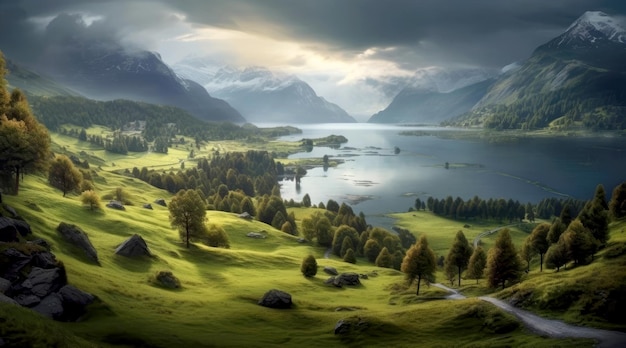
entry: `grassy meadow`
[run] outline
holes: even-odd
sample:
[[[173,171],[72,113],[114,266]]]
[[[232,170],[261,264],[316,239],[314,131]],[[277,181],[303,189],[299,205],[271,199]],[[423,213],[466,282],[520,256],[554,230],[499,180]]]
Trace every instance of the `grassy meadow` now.
[[[69,347],[87,346],[164,347],[190,346],[248,347],[283,346],[318,347],[352,346],[357,347],[511,347],[589,347],[593,341],[582,339],[550,339],[530,333],[512,316],[479,299],[445,300],[446,293],[440,288],[423,286],[419,296],[415,296],[415,285],[408,287],[401,272],[377,267],[359,258],[356,264],[349,264],[335,257],[324,259],[325,249],[309,243],[298,243],[297,238],[259,222],[240,219],[235,214],[207,211],[208,223],[221,225],[229,236],[230,249],[212,248],[196,242],[187,250],[175,230],[170,226],[168,209],[153,203],[158,198],[171,199],[169,193],[120,173],[119,169],[158,167],[177,170],[190,152],[188,148],[171,149],[169,154],[142,153],[125,156],[111,154],[69,137],[53,134],[55,152],[79,155],[90,162],[97,192],[102,197],[122,186],[132,203],[123,211],[104,208],[100,211],[91,211],[81,203],[77,195],[62,196],[61,192],[51,187],[44,176],[29,175],[24,178],[18,196],[3,196],[3,202],[15,208],[32,227],[35,238],[43,238],[52,244],[52,251],[65,265],[70,283],[98,297],[83,320],[75,323],[51,322],[28,310],[0,303],[0,337],[22,337],[26,345]],[[400,227],[407,228],[416,235],[427,233],[432,249],[439,255],[445,255],[457,231],[462,228],[470,241],[481,232],[499,226],[491,223],[472,222],[470,228],[464,228],[462,223],[440,218],[425,212],[413,212],[394,215]],[[56,229],[60,222],[76,224],[86,232],[98,252],[99,263],[92,262],[79,250],[62,240]],[[323,284],[327,277],[322,270],[322,266],[331,266],[342,272],[356,272],[370,276],[357,287],[337,288]],[[154,257],[133,259],[115,255],[115,247],[134,234],[142,235]],[[288,292],[293,296],[294,308],[287,310],[269,309],[256,304],[264,293],[273,288]],[[171,271],[181,281],[182,289],[170,290],[156,286],[152,279],[158,271]],[[299,270],[302,259],[310,253],[317,258],[319,269],[316,277],[304,278]],[[334,326],[341,319],[360,321],[358,329],[345,336],[334,335]],[[490,293],[483,283],[466,280],[461,290],[479,294]],[[226,143],[206,145],[206,155],[218,147],[220,152],[240,148]],[[299,221],[316,210],[310,208],[291,208]],[[512,227],[514,241],[519,247],[527,232]],[[250,231],[265,231],[267,239],[253,239],[245,236]],[[495,234],[482,240],[487,249],[495,238]],[[561,274],[573,281],[577,276],[570,270]],[[529,284],[539,278],[531,276],[520,285]],[[153,210],[142,208],[143,203],[152,203]],[[626,241],[626,237],[616,232],[620,241]]]

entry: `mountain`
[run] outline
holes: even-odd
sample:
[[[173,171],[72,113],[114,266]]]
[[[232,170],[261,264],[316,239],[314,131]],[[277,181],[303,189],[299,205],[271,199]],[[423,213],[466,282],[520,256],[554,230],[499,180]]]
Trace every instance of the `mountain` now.
[[[48,97],[59,96],[79,96],[79,93],[58,83],[51,79],[40,75],[7,59],[6,62],[6,67],[8,71],[6,78],[10,89],[17,88],[29,94]]]
[[[295,76],[273,71],[262,67],[248,67],[243,69],[226,66],[217,67],[214,62],[199,58],[183,60],[175,65],[174,69],[181,76],[198,81],[215,96],[222,98],[238,109],[249,122],[264,123],[348,123],[357,122],[345,110],[317,95],[313,88]]]
[[[461,115],[471,109],[484,95],[494,81],[490,79],[445,93],[413,87],[408,87],[402,90],[393,100],[387,108],[373,115],[368,121],[370,123],[411,123],[413,122],[431,124],[438,124],[442,121]]]
[[[534,129],[547,127],[580,128],[596,130],[607,129],[626,129],[626,50],[626,31],[611,17],[601,12],[587,12],[578,19],[562,34],[537,48],[527,60],[519,67],[501,75],[484,96],[471,111],[450,123],[455,125],[472,126],[501,129]]]
[[[404,81],[405,85],[385,109],[373,115],[367,122],[374,123],[437,123],[460,115],[470,110],[485,94],[493,79],[494,73],[481,69],[463,69],[449,70],[441,68],[427,68],[416,71],[413,75]]]
[[[237,123],[246,122],[243,117],[225,101],[210,96],[208,92],[196,82],[179,77],[170,67],[165,64],[157,53],[145,51],[130,51],[116,45],[78,42],[63,50],[48,52],[46,58],[47,64],[41,64],[37,67],[56,80],[88,97],[99,100],[127,99],[182,108],[198,118],[207,121],[228,121]]]

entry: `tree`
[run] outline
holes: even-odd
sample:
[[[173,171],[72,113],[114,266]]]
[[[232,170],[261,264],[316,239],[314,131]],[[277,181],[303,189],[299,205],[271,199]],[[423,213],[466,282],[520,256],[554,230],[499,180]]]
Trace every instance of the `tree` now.
[[[476,279],[477,284],[479,279],[483,277],[484,271],[486,265],[487,257],[482,247],[481,246],[477,246],[469,259],[468,268],[466,275],[469,278]]]
[[[585,263],[588,258],[595,252],[595,248],[591,233],[579,220],[574,220],[561,237],[567,249],[567,253],[569,260],[573,260],[575,264],[580,264]]]
[[[205,243],[209,246],[214,247],[230,248],[228,237],[224,229],[220,226],[212,224],[206,229],[205,235],[206,233],[207,242]]]
[[[358,244],[359,240],[359,236],[357,231],[353,228],[349,226],[345,225],[340,225],[335,231],[333,240],[332,245],[333,253],[338,256],[343,257],[343,255],[341,252],[345,239],[350,239],[352,244],[351,245],[352,249]]]
[[[547,239],[550,244],[553,244],[558,242],[562,233],[566,230],[567,226],[562,223],[560,219],[561,218],[555,218],[550,227],[550,229],[547,236]]]
[[[74,166],[72,162],[67,156],[61,155],[57,155],[50,165],[48,176],[49,183],[54,187],[60,189],[63,193],[63,197],[65,197],[67,192],[78,189],[82,180],[82,175],[78,169]]]
[[[473,251],[463,232],[459,230],[456,235],[452,246],[448,253],[446,259],[446,263],[456,268],[458,275],[458,286],[461,286],[461,274],[463,270],[467,268],[468,263]]]
[[[343,258],[344,261],[350,263],[355,264],[356,262],[356,258],[353,249],[348,249],[345,254]]]
[[[619,219],[626,216],[626,182],[623,182],[615,187],[612,192],[612,196],[609,205],[609,209],[611,216],[615,219]]]
[[[309,255],[303,259],[301,266],[301,270],[302,274],[306,277],[312,277],[316,275],[318,266],[315,258],[313,255]]]
[[[90,205],[90,210],[99,209],[101,209],[101,203],[100,198],[95,191],[91,190],[88,190],[81,193],[81,202],[86,205]]]
[[[37,121],[31,110],[26,95],[16,88],[9,94],[7,89],[5,61],[0,51],[0,177],[5,185],[10,185],[10,181],[14,178],[12,190],[17,195],[19,191],[19,181],[21,176],[29,172],[40,172],[45,170],[50,156],[50,139],[47,129]]]
[[[547,223],[541,223],[534,228],[529,237],[531,245],[535,252],[540,255],[540,272],[542,272],[544,259],[544,256],[548,249],[550,245],[548,238],[548,234],[550,230],[551,225]]]
[[[343,258],[348,250],[350,249],[354,250],[355,247],[351,238],[344,238],[342,244],[339,256]]]
[[[435,281],[436,263],[436,258],[432,249],[428,246],[428,242],[425,235],[421,235],[417,243],[412,246],[407,252],[403,260],[401,267],[401,271],[406,274],[409,285],[414,281],[417,280],[417,288],[416,295],[419,295],[420,285],[422,278],[430,282]]]
[[[302,202],[303,206],[308,208],[309,207],[311,206],[311,200],[309,194],[305,194],[302,200]]]
[[[503,290],[507,281],[517,281],[521,276],[522,271],[522,266],[511,238],[509,230],[506,228],[499,233],[494,246],[488,251],[487,268],[487,277],[489,286],[494,287],[501,285]]]
[[[560,268],[566,264],[569,259],[567,253],[567,248],[564,242],[561,239],[560,241],[551,245],[546,253],[545,260],[546,258],[546,266],[550,268],[556,268],[558,273]]]
[[[191,190],[181,190],[172,199],[168,207],[170,213],[169,218],[173,227],[178,227],[182,238],[185,243],[187,248],[189,248],[191,238],[200,238],[205,230],[204,223],[206,219],[206,208],[204,203],[196,191]]]
[[[531,261],[537,253],[536,252],[532,246],[530,238],[530,236],[528,236],[525,240],[521,250],[520,255],[523,260],[527,262],[526,268],[526,272],[530,272],[530,263]]]
[[[321,246],[330,247],[334,238],[334,230],[332,225],[330,221],[327,217],[323,216],[315,223],[315,234],[317,238],[317,243]]]
[[[368,239],[363,248],[364,256],[371,262],[375,262],[375,261],[379,254],[382,248],[381,247],[379,243],[374,239]]]
[[[579,215],[578,219],[584,227],[588,229],[595,241],[598,247],[603,247],[608,239],[609,235],[608,222],[608,210],[604,208],[602,200],[597,197],[586,203],[585,206]]]
[[[383,247],[383,248],[380,252],[375,261],[375,265],[379,267],[387,268],[391,268],[393,264],[392,256],[391,255],[386,247]]]

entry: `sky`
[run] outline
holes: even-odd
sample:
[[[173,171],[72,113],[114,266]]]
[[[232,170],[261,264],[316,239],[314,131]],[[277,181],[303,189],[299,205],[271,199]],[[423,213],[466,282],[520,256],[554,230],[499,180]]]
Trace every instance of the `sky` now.
[[[320,95],[344,108],[355,117],[363,119],[385,107],[402,85],[430,71],[453,71],[469,69],[488,72],[497,71],[508,64],[525,60],[536,47],[558,35],[587,10],[599,10],[623,20],[626,15],[626,0],[374,0],[155,0],[151,1],[115,0],[0,0],[0,49],[11,59],[33,65],[46,63],[36,60],[47,52],[62,50],[67,37],[77,36],[94,40],[102,44],[122,45],[130,50],[149,50],[159,52],[165,62],[171,65],[187,57],[209,57],[217,63],[239,66],[260,66],[296,75],[311,85]]]

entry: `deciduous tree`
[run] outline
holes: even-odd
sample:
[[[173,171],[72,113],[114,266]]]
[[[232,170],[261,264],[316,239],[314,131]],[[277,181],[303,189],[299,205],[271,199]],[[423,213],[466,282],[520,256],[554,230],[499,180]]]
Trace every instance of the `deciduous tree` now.
[[[425,235],[421,235],[417,243],[412,246],[407,252],[401,266],[401,271],[405,274],[410,286],[413,281],[417,280],[417,286],[416,295],[419,295],[420,285],[422,278],[430,282],[435,281],[436,263],[436,258],[433,250],[429,247],[427,239]]]
[[[181,233],[181,237],[186,244],[186,247],[189,248],[191,238],[199,238],[206,230],[204,226],[206,219],[206,208],[204,203],[196,191],[191,190],[181,190],[172,199],[168,206],[169,212],[169,216],[172,226],[177,227]]]
[[[49,183],[54,187],[60,189],[63,193],[64,198],[68,192],[78,189],[82,180],[82,175],[67,156],[61,155],[57,155],[50,165],[48,176]]]
[[[81,202],[86,205],[90,205],[90,210],[101,209],[101,203],[100,198],[96,192],[92,190],[88,190],[81,193]]]
[[[383,248],[380,252],[375,261],[375,265],[379,267],[390,268],[392,267],[392,257],[387,248],[383,246]]]
[[[518,280],[521,276],[523,268],[515,247],[512,241],[509,230],[505,228],[499,234],[495,242],[495,245],[488,251],[487,270],[487,278],[490,287],[496,287],[500,285],[504,288],[508,280],[509,282]]]
[[[474,250],[468,264],[468,269],[466,274],[467,278],[476,279],[477,284],[479,279],[483,277],[486,264],[487,260],[487,257],[482,247],[478,245]]]
[[[548,249],[550,245],[548,238],[548,234],[550,230],[550,224],[546,223],[541,223],[534,228],[529,237],[533,249],[539,254],[540,258],[540,272],[542,272],[544,259],[544,256]]]
[[[567,263],[569,259],[567,253],[567,248],[564,241],[560,240],[560,241],[551,245],[546,253],[546,266],[550,268],[556,268],[558,273],[559,269]]]

